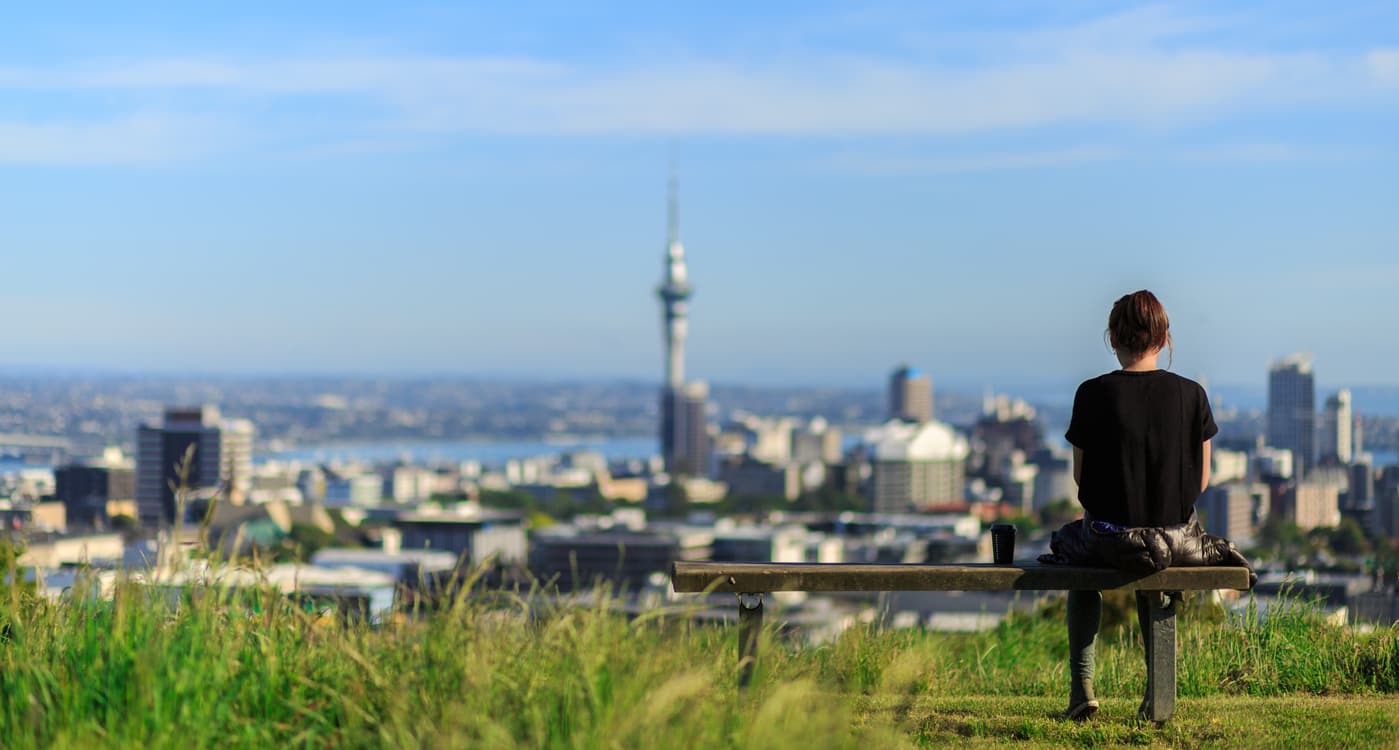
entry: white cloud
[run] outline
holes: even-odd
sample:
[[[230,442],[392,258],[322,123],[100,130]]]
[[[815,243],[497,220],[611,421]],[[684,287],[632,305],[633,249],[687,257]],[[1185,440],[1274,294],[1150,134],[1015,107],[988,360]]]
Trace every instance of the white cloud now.
[[[1176,150],[1169,155],[1186,161],[1207,162],[1265,163],[1269,164],[1344,160],[1365,158],[1374,156],[1376,152],[1359,148],[1318,147],[1304,144],[1272,142],[1254,142],[1250,143],[1231,143]]]
[[[1054,150],[966,154],[935,156],[880,155],[858,152],[842,153],[824,161],[820,165],[843,171],[878,175],[963,173],[1042,168],[1105,161],[1120,158],[1124,154],[1120,149],[1098,146],[1080,146]]]
[[[1399,85],[1399,49],[1390,48],[1372,50],[1368,55],[1366,60],[1371,75],[1378,82],[1384,85]]]
[[[403,143],[418,133],[879,136],[884,135],[958,135],[1082,124],[1167,129],[1237,113],[1375,99],[1377,83],[1399,83],[1399,50],[1381,49],[1348,57],[1307,53],[1240,52],[1206,44],[1195,32],[1217,30],[1223,20],[1186,17],[1165,8],[1149,7],[1055,28],[981,35],[979,53],[954,64],[939,56],[936,37],[909,52],[856,56],[810,51],[743,58],[638,58],[606,64],[514,57],[338,56],[245,60],[215,56],[95,62],[63,68],[0,68],[0,93],[89,95],[108,114],[101,121],[0,124],[0,159],[126,161],[219,152],[235,141],[128,114],[156,103],[179,120],[183,111],[223,123],[222,130],[305,141],[328,153],[341,144]],[[265,113],[300,108],[317,114],[292,123],[268,124]],[[172,145],[155,130],[180,129]]]
[[[168,161],[192,158],[219,149],[222,127],[215,123],[188,118],[177,118],[159,115],[135,115],[94,122],[0,122],[0,163],[69,164],[124,164]]]
[[[1327,65],[1309,56],[1266,56],[1190,50],[1177,53],[1125,52],[1074,52],[1048,60],[960,69],[907,61],[822,57],[747,65],[722,61],[644,63],[613,69],[593,69],[548,61],[446,58],[360,58],[248,63],[166,60],[71,72],[0,70],[0,87],[102,90],[117,92],[183,90],[283,98],[334,96],[362,99],[381,106],[403,128],[521,133],[808,134],[954,133],[1048,125],[1067,121],[1160,122],[1281,96],[1297,101],[1330,90]]]

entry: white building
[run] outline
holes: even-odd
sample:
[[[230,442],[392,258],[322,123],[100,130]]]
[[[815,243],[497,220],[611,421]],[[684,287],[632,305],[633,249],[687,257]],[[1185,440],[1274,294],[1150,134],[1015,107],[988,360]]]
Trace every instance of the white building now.
[[[1346,464],[1351,462],[1353,454],[1353,416],[1350,390],[1342,389],[1327,399],[1323,413],[1320,440],[1321,459],[1335,459]]]
[[[1249,474],[1249,456],[1246,452],[1229,450],[1215,447],[1211,452],[1211,464],[1210,481],[1212,485],[1222,484],[1233,481],[1246,479]]]
[[[1255,449],[1252,456],[1250,467],[1250,479],[1260,479],[1266,477],[1291,478],[1294,473],[1294,465],[1292,451],[1285,449],[1263,447]]]
[[[1285,502],[1292,520],[1301,531],[1319,527],[1328,528],[1339,526],[1341,519],[1339,504],[1341,485],[1328,481],[1307,481],[1299,482],[1287,491]]]
[[[324,504],[328,507],[361,506],[375,506],[381,501],[384,482],[379,475],[372,473],[361,473],[351,470],[326,472],[324,486]]]
[[[865,438],[871,449],[873,472],[872,510],[878,513],[902,512],[930,505],[956,503],[964,500],[965,462],[970,451],[968,441],[945,423],[934,421],[919,424],[892,420],[868,433]]]

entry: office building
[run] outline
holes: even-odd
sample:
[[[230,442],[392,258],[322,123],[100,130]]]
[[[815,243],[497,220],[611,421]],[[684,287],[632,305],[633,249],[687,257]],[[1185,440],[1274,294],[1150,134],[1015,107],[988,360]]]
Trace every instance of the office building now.
[[[1298,482],[1286,490],[1284,504],[1289,518],[1300,530],[1304,531],[1319,527],[1330,528],[1338,526],[1341,520],[1339,500],[1343,488],[1334,482],[1306,480]]]
[[[1065,450],[1059,451],[1049,448],[1044,448],[1031,455],[1029,462],[1038,468],[1034,479],[1033,506],[1036,511],[1056,501],[1068,500],[1073,501],[1077,499],[1077,485],[1073,477],[1071,452]]]
[[[934,416],[932,383],[931,377],[914,368],[904,365],[895,370],[890,376],[888,398],[889,409],[888,414],[889,419],[920,423],[932,421]]]
[[[711,558],[713,533],[679,530],[668,533],[635,532],[618,530],[587,531],[574,526],[557,525],[531,533],[529,539],[528,564],[531,572],[547,584],[556,585],[563,591],[589,587],[600,582],[608,582],[624,589],[632,589],[645,585],[656,577],[663,577],[676,560],[702,560]]]
[[[1343,499],[1342,506],[1343,511],[1363,515],[1367,515],[1374,510],[1375,488],[1375,473],[1374,468],[1368,456],[1362,456],[1348,467],[1349,474],[1348,491]],[[1361,525],[1368,525],[1369,519]]]
[[[1024,462],[1025,457],[1037,454],[1044,446],[1043,431],[1033,410],[1011,410],[997,409],[989,411],[985,410],[972,429],[972,442],[977,448],[977,455],[973,457],[974,470],[981,476],[999,479],[1010,475],[1016,465]]]
[[[384,480],[377,474],[353,468],[325,469],[321,481],[321,502],[328,507],[370,507],[378,505],[383,501]]]
[[[1374,486],[1374,511],[1372,516],[1371,531],[1377,535],[1399,537],[1399,466],[1390,466],[1382,469]]]
[[[1264,480],[1272,478],[1285,479],[1294,477],[1294,459],[1292,450],[1267,447],[1254,449],[1250,457],[1248,477],[1253,479]]]
[[[811,419],[804,429],[795,429],[791,435],[790,457],[792,462],[800,464],[810,464],[814,463],[835,464],[842,460],[842,434],[840,429],[829,425],[825,419],[819,416]]]
[[[108,521],[108,503],[114,501],[120,502],[133,500],[135,496],[135,471],[129,466],[72,464],[55,468],[55,499],[63,504],[68,528],[102,528]]]
[[[251,487],[253,426],[248,420],[222,420],[216,407],[205,406],[200,408],[167,408],[161,426],[142,425],[138,429],[138,450],[135,485],[136,502],[139,521],[145,526],[155,528],[173,523],[177,512],[175,490],[182,482],[189,494],[187,499],[218,497],[234,504],[243,503]],[[179,469],[188,454],[190,459],[186,476],[179,476]]]
[[[729,457],[719,466],[719,481],[726,485],[729,496],[744,498],[772,498],[779,497],[789,501],[795,500],[801,495],[802,487],[800,467],[795,462],[782,465],[763,462],[749,456]]]
[[[1341,389],[1326,400],[1322,421],[1320,441],[1320,458],[1322,462],[1337,462],[1348,465],[1351,461],[1353,455],[1352,436],[1353,438],[1351,394],[1348,389]]]
[[[665,470],[673,476],[704,477],[709,476],[712,451],[707,419],[708,403],[708,389],[706,384],[701,382],[690,382],[679,389],[666,391],[664,413],[670,429],[665,448]]]
[[[1244,451],[1234,451],[1216,446],[1211,450],[1211,464],[1210,481],[1214,484],[1221,484],[1231,481],[1248,479],[1249,473],[1249,454]]]
[[[524,562],[526,554],[526,535],[522,524],[523,514],[519,512],[490,510],[468,505],[463,508],[451,510],[408,512],[399,514],[392,524],[401,532],[401,551],[420,550],[437,550],[454,554],[465,564],[478,565],[491,561],[500,564],[511,564]]]
[[[1208,487],[1197,502],[1196,509],[1202,519],[1205,530],[1209,533],[1228,538],[1241,548],[1252,546],[1258,530],[1269,515],[1271,494],[1267,484],[1239,481],[1230,481]]]
[[[1303,479],[1316,461],[1316,426],[1315,383],[1311,357],[1307,354],[1295,354],[1274,362],[1269,370],[1267,432],[1267,442],[1270,446],[1292,451],[1294,475]]]

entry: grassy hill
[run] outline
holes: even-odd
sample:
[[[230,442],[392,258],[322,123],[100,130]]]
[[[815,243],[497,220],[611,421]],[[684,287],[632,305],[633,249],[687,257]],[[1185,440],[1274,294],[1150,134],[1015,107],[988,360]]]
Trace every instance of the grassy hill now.
[[[1009,619],[995,630],[965,637],[856,627],[831,644],[811,648],[768,634],[754,687],[742,696],[737,691],[734,628],[693,623],[681,610],[627,619],[609,604],[548,608],[522,595],[456,599],[432,614],[396,618],[378,629],[305,612],[278,597],[211,591],[196,597],[172,597],[124,584],[111,599],[52,605],[11,588],[0,596],[0,729],[7,747],[559,747],[563,748],[758,747],[789,748],[997,745],[1316,746],[1399,747],[1399,628],[1365,634],[1324,623],[1304,605],[1225,623],[1210,606],[1187,607],[1181,621],[1180,702],[1176,719],[1162,730],[1133,720],[1145,672],[1134,630],[1110,624],[1100,645],[1099,690],[1105,708],[1091,724],[1070,724],[1052,718],[1066,701],[1066,640],[1061,614],[1052,607],[1036,615]]]

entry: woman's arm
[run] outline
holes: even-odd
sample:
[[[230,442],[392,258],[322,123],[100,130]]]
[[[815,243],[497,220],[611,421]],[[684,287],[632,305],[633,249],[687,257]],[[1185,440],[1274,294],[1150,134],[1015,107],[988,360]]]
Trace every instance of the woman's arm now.
[[[1202,493],[1209,487],[1211,471],[1211,441],[1206,439],[1203,443],[1202,454],[1202,471],[1201,486],[1200,490]]]
[[[1073,456],[1072,470],[1074,480],[1077,485],[1081,483],[1083,456],[1083,450],[1075,445],[1072,452]]]

